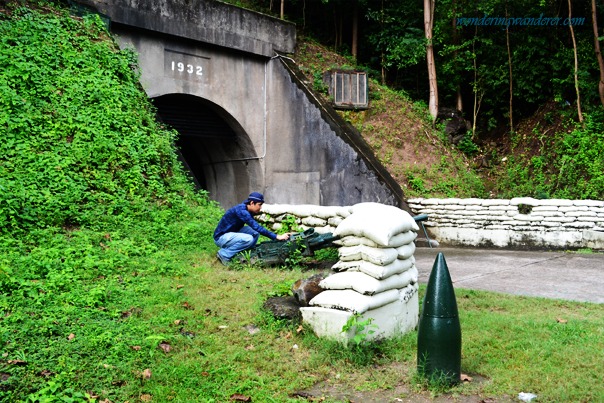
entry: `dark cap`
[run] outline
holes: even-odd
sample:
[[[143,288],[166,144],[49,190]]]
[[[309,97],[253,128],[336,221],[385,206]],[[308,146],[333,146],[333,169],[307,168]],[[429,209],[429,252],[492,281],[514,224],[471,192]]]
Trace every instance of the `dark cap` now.
[[[253,201],[257,203],[264,203],[264,198],[262,194],[258,192],[252,192],[248,197],[248,201]]]

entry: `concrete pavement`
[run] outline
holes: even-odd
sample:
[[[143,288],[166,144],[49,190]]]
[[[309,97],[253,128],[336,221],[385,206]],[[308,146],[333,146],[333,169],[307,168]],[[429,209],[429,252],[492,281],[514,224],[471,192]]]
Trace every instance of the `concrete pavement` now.
[[[604,253],[583,254],[579,253],[505,250],[494,249],[434,248],[418,247],[415,252],[416,265],[418,269],[420,283],[427,283],[437,253],[442,252],[444,256],[455,288],[475,289],[520,295],[586,302],[600,303],[604,304]]]

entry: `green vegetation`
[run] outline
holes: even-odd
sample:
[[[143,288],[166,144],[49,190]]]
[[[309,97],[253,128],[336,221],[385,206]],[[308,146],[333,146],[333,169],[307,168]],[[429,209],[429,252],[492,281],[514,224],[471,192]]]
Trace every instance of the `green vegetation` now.
[[[457,148],[449,145],[443,128],[434,128],[425,104],[421,102],[413,102],[404,91],[395,91],[379,83],[374,79],[369,79],[369,88],[372,100],[369,110],[350,110],[338,111],[340,115],[360,132],[383,164],[403,188],[407,197],[485,197],[487,193],[483,181],[476,171],[471,169],[469,157],[477,153],[477,146],[468,138]],[[312,77],[341,63],[346,63],[347,59],[337,56],[311,38],[299,38],[300,44],[296,53],[296,60],[303,72]],[[319,59],[314,56],[318,53],[325,56]]]
[[[499,167],[492,172],[496,179],[497,191],[504,197],[514,197],[519,194],[539,198],[591,199],[604,200],[604,162],[601,157],[604,153],[604,112],[586,115],[584,124],[570,124],[549,135],[541,128],[535,127],[536,136],[532,139],[517,139],[516,144],[512,151],[512,157],[505,163],[504,170]],[[530,151],[538,146],[538,152]]]
[[[139,87],[132,53],[118,50],[96,17],[73,18],[63,11],[50,6],[24,8],[17,2],[0,13],[0,271],[0,401],[23,402],[221,402],[249,398],[255,402],[300,401],[294,394],[323,381],[342,391],[386,396],[399,385],[410,385],[411,393],[426,395],[447,392],[457,395],[505,396],[528,390],[537,393],[540,401],[604,401],[604,388],[599,379],[604,347],[604,313],[599,305],[514,297],[483,292],[459,290],[458,301],[463,334],[462,370],[477,380],[446,390],[415,383],[416,333],[380,343],[361,343],[352,349],[316,337],[307,329],[274,318],[261,308],[268,296],[286,294],[294,281],[308,275],[299,266],[288,270],[262,269],[246,264],[236,271],[220,266],[213,257],[216,249],[210,237],[222,211],[203,194],[195,194],[176,159],[173,147],[174,133],[155,122],[154,111]],[[333,258],[333,250],[319,251],[322,258]],[[417,188],[433,185],[414,179]]]
[[[189,252],[213,248],[210,235],[221,211],[202,194],[195,194],[177,161],[173,146],[174,132],[160,127],[133,70],[134,54],[117,50],[98,17],[70,18],[66,12],[50,7],[28,8],[15,5],[0,16],[0,133],[0,293],[2,360],[0,400],[54,401],[59,398],[83,400],[85,391],[112,390],[123,383],[126,391],[138,376],[133,371],[141,372],[158,358],[153,356],[158,344],[175,336],[162,336],[153,326],[153,320],[165,321],[173,312],[150,318],[142,305],[158,279],[190,269]],[[173,297],[164,291],[160,299]]]

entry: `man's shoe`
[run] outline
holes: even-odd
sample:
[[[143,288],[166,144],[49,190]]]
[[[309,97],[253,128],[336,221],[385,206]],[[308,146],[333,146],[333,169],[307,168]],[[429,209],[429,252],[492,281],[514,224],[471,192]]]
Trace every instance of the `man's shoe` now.
[[[230,264],[229,260],[224,259],[218,252],[217,255],[216,255],[219,262],[224,266],[228,267]]]

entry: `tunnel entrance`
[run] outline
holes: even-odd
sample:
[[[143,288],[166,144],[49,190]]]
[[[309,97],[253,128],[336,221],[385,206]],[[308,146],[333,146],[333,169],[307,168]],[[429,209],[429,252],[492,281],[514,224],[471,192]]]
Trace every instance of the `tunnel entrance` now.
[[[170,94],[154,98],[153,103],[157,107],[159,119],[179,132],[176,145],[183,163],[197,187],[208,191],[211,198],[217,201],[225,208],[238,203],[245,199],[252,189],[257,189],[261,173],[259,161],[252,142],[238,122],[223,109],[217,105],[201,98],[186,94]]]

